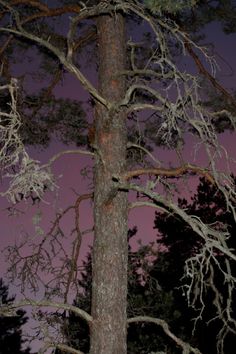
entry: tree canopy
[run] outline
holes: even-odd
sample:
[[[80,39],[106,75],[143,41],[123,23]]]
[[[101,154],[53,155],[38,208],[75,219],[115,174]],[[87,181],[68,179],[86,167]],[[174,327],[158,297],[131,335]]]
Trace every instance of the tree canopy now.
[[[223,222],[228,221],[217,214],[217,220],[209,221],[196,208],[188,214],[186,201],[176,202],[180,187],[187,192],[193,177],[204,177],[212,187],[217,189],[226,203],[226,210],[235,217],[235,181],[231,174],[231,160],[218,138],[218,131],[235,128],[235,99],[231,92],[222,87],[215,77],[217,63],[207,48],[202,45],[199,29],[212,21],[222,19],[225,31],[234,31],[233,20],[236,10],[233,1],[171,1],[167,0],[143,1],[109,0],[80,2],[76,1],[0,0],[1,68],[1,101],[3,105],[0,112],[0,161],[2,177],[6,182],[6,187],[0,194],[15,206],[27,202],[44,201],[45,193],[57,190],[57,181],[53,171],[53,163],[65,154],[78,154],[78,170],[81,155],[91,160],[93,181],[81,195],[76,192],[75,203],[57,210],[49,232],[40,228],[40,212],[34,216],[35,234],[7,249],[13,278],[27,292],[32,291],[32,297],[24,297],[16,306],[32,306],[34,318],[39,320],[39,332],[43,341],[42,352],[54,348],[74,353],[81,352],[68,346],[57,327],[65,311],[72,311],[87,323],[90,333],[90,354],[126,354],[127,326],[140,325],[140,329],[150,325],[162,328],[169,338],[185,353],[200,353],[198,349],[174,334],[164,319],[142,314],[130,314],[127,305],[128,278],[129,274],[127,236],[129,211],[138,207],[151,207],[167,214],[178,228],[178,220],[185,224],[184,233],[198,238],[193,250],[187,241],[180,250],[190,258],[185,260],[185,291],[189,305],[197,306],[199,318],[203,314],[208,296],[215,295],[213,306],[221,325],[217,343],[223,343],[226,332],[236,333],[232,296],[236,280],[234,273],[236,256],[230,242],[230,231]],[[69,298],[78,288],[78,261],[81,243],[88,230],[81,230],[80,209],[85,200],[92,200],[94,227],[91,309],[86,311],[69,304]],[[27,144],[47,145],[56,135],[65,143],[73,142],[77,147],[61,151],[44,164],[32,159]],[[66,73],[72,74],[76,80],[78,92],[84,92],[87,102],[54,97],[54,89]],[[209,104],[203,90],[206,83],[225,99],[219,104]],[[63,218],[74,213],[74,222],[69,233],[62,228]],[[174,161],[159,156],[160,147],[175,153]],[[194,63],[198,73],[186,70],[190,61]],[[189,144],[192,154],[184,155],[184,144]],[[45,308],[58,308],[56,315]],[[226,298],[221,295],[222,281]],[[225,160],[224,168],[219,168],[221,161]]]

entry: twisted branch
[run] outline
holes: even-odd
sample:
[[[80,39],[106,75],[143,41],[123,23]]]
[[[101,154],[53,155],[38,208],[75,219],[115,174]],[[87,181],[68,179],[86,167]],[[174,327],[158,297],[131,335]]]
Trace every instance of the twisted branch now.
[[[93,320],[91,315],[89,314],[85,311],[75,306],[63,303],[55,302],[47,300],[36,301],[36,300],[26,298],[26,299],[23,300],[9,305],[1,305],[0,308],[0,314],[4,315],[5,312],[10,314],[11,310],[12,312],[12,316],[15,316],[15,309],[23,307],[29,307],[27,306],[36,307],[46,307],[55,308],[61,310],[68,311],[72,312],[84,320],[89,324],[91,324]]]
[[[190,164],[189,165],[188,163],[181,166],[174,168],[169,169],[165,168],[151,168],[139,169],[127,172],[122,175],[118,176],[114,176],[115,181],[117,179],[121,181],[126,181],[138,176],[145,175],[151,175],[167,177],[171,177],[176,178],[188,173],[192,173],[204,176],[211,184],[215,184],[215,182],[214,178],[210,173],[209,171],[198,166]]]
[[[161,319],[148,316],[138,316],[128,319],[127,322],[128,324],[141,322],[148,323],[152,323],[157,325],[161,327],[166,335],[174,341],[177,345],[183,349],[183,353],[186,354],[194,353],[195,354],[202,354],[199,349],[193,347],[188,343],[185,342],[172,333],[167,322]]]
[[[71,61],[67,59],[66,55],[56,47],[48,41],[33,34],[26,31],[22,26],[19,16],[18,12],[15,10],[4,1],[0,0],[0,4],[4,6],[9,9],[9,10],[13,15],[16,21],[17,29],[13,29],[5,27],[1,27],[0,30],[2,32],[10,33],[21,36],[30,40],[48,49],[51,53],[55,55],[68,71],[75,75],[82,85],[96,100],[109,109],[110,109],[112,105],[100,95],[95,87],[91,83],[82,73]]]

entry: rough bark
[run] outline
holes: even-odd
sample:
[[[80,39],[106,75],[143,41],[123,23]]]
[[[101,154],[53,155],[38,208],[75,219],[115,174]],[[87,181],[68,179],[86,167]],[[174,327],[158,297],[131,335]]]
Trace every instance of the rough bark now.
[[[127,196],[125,192],[117,192],[112,178],[114,174],[118,175],[125,171],[126,159],[126,145],[127,141],[126,118],[123,112],[108,111],[102,104],[97,104],[95,119],[95,148],[97,152],[97,160],[95,165],[94,178],[95,185],[94,202],[95,236],[93,251],[92,311],[93,323],[91,330],[91,354],[121,354],[126,353],[126,309],[127,287]],[[111,102],[116,103],[123,97],[125,89],[124,79],[117,75],[125,66],[125,24],[123,16],[118,13],[114,16],[110,15],[100,17],[97,22],[98,38],[99,72],[99,92]]]

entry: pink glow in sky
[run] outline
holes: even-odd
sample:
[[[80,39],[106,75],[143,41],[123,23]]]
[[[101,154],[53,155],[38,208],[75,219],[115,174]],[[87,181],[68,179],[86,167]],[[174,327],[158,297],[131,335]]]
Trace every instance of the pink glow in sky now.
[[[81,175],[81,170],[90,166],[90,170],[93,163],[91,158],[73,154],[61,157],[53,166],[53,170],[56,176],[61,176],[56,180],[59,187],[55,194],[48,192],[45,196],[45,202],[33,206],[23,202],[19,206],[20,213],[15,216],[9,216],[9,203],[0,197],[1,229],[0,251],[8,246],[21,241],[26,233],[35,237],[35,225],[33,225],[33,218],[40,209],[42,216],[40,227],[47,233],[51,226],[57,212],[75,203],[77,195],[92,192],[92,175],[90,171],[88,179]],[[209,43],[213,42],[215,46],[214,51],[220,67],[217,76],[221,83],[228,88],[236,87],[236,65],[235,61],[236,55],[236,34],[227,35],[223,35],[218,25],[209,25],[207,31],[207,38],[204,42]],[[130,211],[129,223],[129,227],[137,226],[138,230],[137,236],[132,241],[132,246],[137,248],[137,240],[141,239],[144,244],[148,243],[156,239],[156,230],[153,230],[155,210],[147,207],[143,208],[137,208]],[[82,90],[77,80],[69,75],[65,75],[63,85],[58,85],[54,92],[59,97],[67,97],[81,101],[86,100],[88,95]],[[32,157],[44,163],[50,158],[58,152],[68,148],[59,143],[54,141],[50,145],[46,151],[39,151],[32,148],[28,149]],[[91,201],[82,201],[80,211],[80,223],[81,231],[93,228],[92,213],[92,206]],[[236,147],[236,135],[230,132],[226,132],[219,137],[221,142],[225,147],[231,156],[235,157]],[[185,146],[184,155],[188,161],[204,164],[205,157],[201,150],[197,153],[197,161],[194,161],[193,141],[189,138]],[[168,160],[174,166],[178,165],[176,152],[158,149],[154,152],[159,160],[164,161]],[[89,249],[93,238],[92,231],[84,236],[81,249],[79,265]],[[74,222],[73,213],[69,213],[60,225],[68,239],[68,244],[70,239],[71,224]],[[196,184],[196,179],[191,181],[188,185],[183,184],[179,186],[180,197],[185,197],[195,190]],[[5,275],[8,265],[3,253],[0,253],[0,277]],[[221,168],[225,168],[225,162],[223,157],[219,164]],[[93,80],[93,73],[89,72],[89,79]],[[12,291],[17,294],[17,289],[13,288]],[[232,172],[236,173],[235,165]]]
[[[31,221],[38,207],[42,210],[42,227],[46,232],[52,221],[58,208],[62,209],[72,204],[76,199],[75,191],[78,195],[92,191],[92,174],[89,180],[81,176],[80,170],[88,165],[92,166],[92,160],[88,157],[82,157],[78,155],[68,155],[60,158],[54,165],[55,176],[62,175],[58,180],[59,190],[56,197],[49,193],[46,194],[45,199],[51,203],[41,203],[37,206],[32,207],[22,202],[19,209],[25,213],[9,217],[6,209],[9,205],[7,201],[2,198],[0,200],[1,222],[1,249],[14,242],[20,238],[21,232],[26,231],[33,234],[34,228]],[[214,42],[214,51],[220,67],[217,77],[226,87],[231,88],[235,86],[236,78],[235,72],[236,68],[235,60],[236,54],[236,48],[235,43],[236,35],[232,34],[227,36],[222,33],[220,27],[216,25],[210,25],[206,31],[207,35],[206,43]],[[145,244],[156,237],[153,229],[154,211],[149,208],[139,208],[130,211],[129,227],[137,225],[138,229],[138,233],[137,238],[141,238]],[[82,91],[76,79],[66,74],[63,84],[57,86],[54,92],[57,96],[68,97],[80,100],[86,99],[86,94]],[[37,150],[30,148],[29,150],[33,157],[43,162],[45,162],[57,152],[68,148],[57,142],[52,142],[49,148],[45,151],[38,152]],[[81,229],[87,229],[92,227],[92,216],[91,203],[87,201],[81,205]],[[227,132],[219,136],[222,143],[229,152],[231,156],[235,156],[235,134]],[[164,161],[167,159],[174,165],[178,164],[176,160],[176,152],[158,149],[156,152],[158,159]],[[88,249],[87,245],[92,243],[92,234],[86,236],[82,246],[82,257]],[[193,161],[193,150],[190,142],[185,145],[185,157]],[[1,254],[1,275],[3,275],[7,266]],[[63,225],[66,231],[69,232],[68,224],[72,221],[70,216]],[[198,162],[204,161],[204,157],[200,151],[197,156]],[[186,196],[186,188],[179,191]],[[89,72],[90,79],[92,79],[93,73]],[[223,167],[224,161],[221,161]]]

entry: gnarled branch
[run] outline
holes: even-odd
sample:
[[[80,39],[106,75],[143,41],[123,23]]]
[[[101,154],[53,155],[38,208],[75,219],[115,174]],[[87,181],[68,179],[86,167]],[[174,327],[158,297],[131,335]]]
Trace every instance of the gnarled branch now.
[[[186,354],[194,353],[195,354],[201,354],[200,350],[191,346],[190,344],[185,342],[178,337],[170,330],[169,326],[166,321],[163,320],[158,318],[154,318],[149,316],[138,316],[128,319],[127,322],[128,324],[141,322],[144,323],[152,323],[157,325],[161,327],[166,335],[174,341],[177,345],[183,349],[183,353]]]

